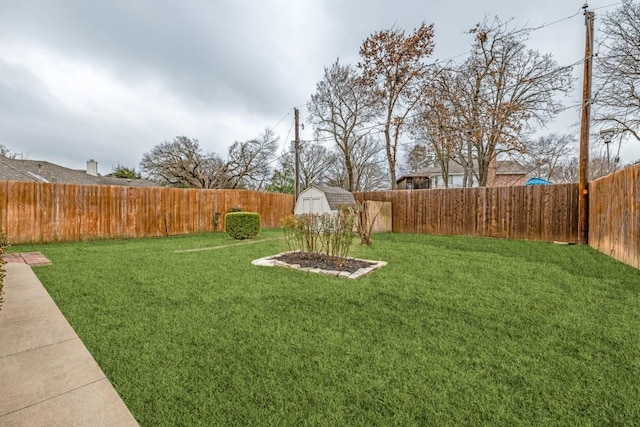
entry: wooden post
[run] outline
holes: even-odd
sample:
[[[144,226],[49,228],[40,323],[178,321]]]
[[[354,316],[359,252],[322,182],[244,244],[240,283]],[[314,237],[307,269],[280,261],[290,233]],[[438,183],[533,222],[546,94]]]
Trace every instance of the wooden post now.
[[[295,128],[295,190],[295,201],[297,202],[300,191],[300,166],[299,168],[300,158],[299,153],[300,149],[299,128],[299,112],[298,108],[294,108]]]
[[[588,191],[588,178],[589,144],[590,120],[591,100],[592,67],[593,59],[592,48],[593,44],[594,30],[593,24],[594,20],[594,12],[585,9],[586,40],[585,45],[584,71],[583,84],[583,98],[580,139],[579,176],[579,195],[578,242],[581,244],[588,244],[588,206],[589,202]]]

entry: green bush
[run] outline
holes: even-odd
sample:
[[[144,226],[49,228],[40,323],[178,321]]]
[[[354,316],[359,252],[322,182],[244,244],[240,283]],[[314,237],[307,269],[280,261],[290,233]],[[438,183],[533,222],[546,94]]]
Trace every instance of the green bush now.
[[[260,228],[260,216],[258,213],[248,212],[230,212],[225,215],[225,231],[232,237],[239,240],[244,239],[253,238],[258,235]]]

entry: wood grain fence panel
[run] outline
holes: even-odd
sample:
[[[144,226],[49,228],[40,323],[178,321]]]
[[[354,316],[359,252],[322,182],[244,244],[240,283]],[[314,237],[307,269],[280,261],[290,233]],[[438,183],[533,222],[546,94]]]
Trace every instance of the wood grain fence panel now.
[[[464,234],[467,235],[477,235],[478,223],[478,217],[477,213],[478,209],[478,195],[477,188],[464,188],[465,196],[465,204],[464,208],[465,210],[466,226]]]
[[[632,219],[632,223],[629,241],[629,246],[634,253],[630,257],[631,262],[628,264],[635,266],[636,268],[640,268],[640,166],[633,169],[628,178],[632,182],[630,183],[631,189],[631,205],[629,210]]]
[[[523,188],[519,187],[511,191],[511,198],[512,208],[510,212],[512,224],[511,236],[516,239],[525,239],[525,220],[524,193]]]
[[[220,213],[217,230],[223,230],[225,213],[233,206],[255,211],[261,215],[263,228],[278,227],[280,218],[293,212],[293,197],[288,195],[261,193],[244,190],[198,190],[188,189],[84,186],[69,184],[54,184],[2,182],[0,186],[1,226],[15,243],[122,237],[137,237],[212,231],[215,213]],[[392,202],[394,231],[551,240],[577,241],[577,184],[559,186],[478,188],[436,190],[394,191],[356,193],[356,199]],[[603,239],[601,246],[612,246],[614,241],[637,247],[640,227],[637,217],[639,192],[636,183],[639,173],[637,168],[615,179],[610,185],[621,186],[621,197],[635,200],[615,212],[633,212],[630,220],[616,227],[625,231],[622,237]],[[602,236],[615,234],[604,225]],[[637,264],[637,251],[628,256]],[[603,185],[594,183],[594,193]]]
[[[435,218],[438,229],[442,230],[446,234],[453,234],[454,227],[455,221],[455,212],[453,211],[453,207],[451,197],[451,193],[445,189],[441,189],[443,190],[438,190],[439,194],[438,195],[438,203],[440,208],[439,211],[439,215]]]
[[[447,234],[551,241],[556,240],[571,242],[577,242],[577,183],[564,185],[445,189],[431,190],[408,190],[353,193],[358,201],[371,200],[392,203],[393,225],[393,232],[409,232],[435,234]]]
[[[634,267],[640,268],[640,164],[623,169],[607,176],[591,182],[589,188],[589,245],[602,252]]]
[[[9,238],[10,242],[22,241],[27,237],[26,233],[33,219],[29,216],[30,206],[32,203],[32,196],[29,191],[30,185],[20,185],[10,182],[7,188],[7,198],[12,209],[8,209],[7,216],[7,224],[3,227],[6,233]]]
[[[225,220],[224,216],[227,211],[225,204],[225,196],[223,192],[215,190],[211,190],[212,200],[212,205],[216,213],[218,213],[218,230],[220,231],[224,230],[225,224]]]
[[[457,227],[457,234],[461,235],[465,235],[467,226],[466,221],[466,206],[465,208],[466,191],[455,192],[456,196],[456,208],[458,212],[458,219],[456,227]]]
[[[5,233],[9,232],[8,228],[8,220],[9,208],[8,210],[9,202],[9,197],[8,190],[9,182],[5,181],[0,181],[0,226]]]
[[[418,190],[420,194],[419,200],[416,201],[417,206],[415,207],[416,211],[420,212],[420,226],[419,231],[425,233],[429,233],[436,225],[433,218],[437,218],[436,212],[433,210],[438,208],[438,204],[434,202],[434,200],[430,193],[426,190]]]
[[[426,228],[428,223],[429,207],[428,199],[426,196],[426,192],[427,191],[423,190],[416,191],[418,199],[416,203],[417,203],[418,221],[418,233],[425,233]]]
[[[498,203],[496,211],[497,217],[498,235],[502,238],[506,238],[510,235],[509,230],[509,226],[510,210],[511,206],[509,202],[509,197],[510,193],[508,188],[502,187],[496,187],[496,194]]]
[[[477,197],[477,204],[478,208],[476,214],[478,227],[476,231],[477,235],[484,236],[488,236],[488,229],[487,224],[488,220],[487,213],[487,208],[486,191],[482,190],[478,190]]]
[[[247,190],[210,190],[105,186],[86,186],[71,184],[0,181],[0,227],[5,231],[11,242],[15,244],[112,238],[119,237],[144,237],[223,230],[224,214],[232,207],[240,206],[244,209],[258,212],[261,216],[263,228],[279,227],[280,218],[293,212],[293,195],[261,193]],[[219,216],[217,228],[213,223],[217,212]]]

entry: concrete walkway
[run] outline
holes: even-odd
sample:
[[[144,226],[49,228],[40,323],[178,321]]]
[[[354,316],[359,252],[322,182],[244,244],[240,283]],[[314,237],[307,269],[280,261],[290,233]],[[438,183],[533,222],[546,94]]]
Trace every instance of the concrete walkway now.
[[[0,426],[137,426],[137,423],[111,384],[75,332],[71,327],[27,263],[9,263],[5,265],[6,273],[2,307],[0,311]]]

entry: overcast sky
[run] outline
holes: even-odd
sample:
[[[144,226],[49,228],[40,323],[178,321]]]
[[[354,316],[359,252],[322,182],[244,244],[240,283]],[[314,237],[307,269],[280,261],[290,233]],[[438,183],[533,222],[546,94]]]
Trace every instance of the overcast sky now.
[[[528,43],[530,48],[552,54],[562,66],[581,60],[584,53],[584,20],[581,10],[584,0],[411,0],[353,0],[184,0],[179,2],[163,0],[0,0],[0,142],[14,151],[26,153],[30,159],[46,160],[80,170],[90,158],[98,161],[100,174],[109,173],[116,164],[138,168],[142,155],[160,143],[182,134],[199,140],[202,148],[225,156],[230,144],[256,137],[266,128],[274,127],[283,148],[291,138],[292,108],[299,105],[303,122],[306,104],[324,70],[339,57],[342,63],[357,63],[360,43],[374,31],[396,27],[411,31],[422,22],[435,23],[435,59],[452,58],[469,51],[471,37],[466,31],[476,23],[497,14],[504,20],[513,18],[516,25],[538,26],[574,16],[534,32]],[[547,131],[578,134],[579,107],[564,113]],[[574,68],[576,91],[564,101],[567,106],[580,103],[582,65]],[[640,158],[639,147],[630,143],[622,146],[623,162]],[[589,5],[599,18],[615,0],[590,0]],[[302,134],[303,139],[313,137],[309,127]]]

